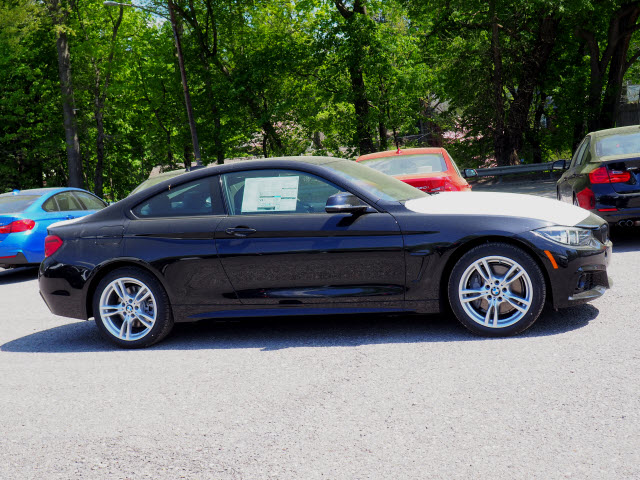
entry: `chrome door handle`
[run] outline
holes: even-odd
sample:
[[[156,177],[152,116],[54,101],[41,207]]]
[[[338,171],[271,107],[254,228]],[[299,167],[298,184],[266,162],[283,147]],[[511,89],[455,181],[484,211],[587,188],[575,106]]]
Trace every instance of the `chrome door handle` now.
[[[239,237],[245,237],[256,232],[257,230],[249,227],[241,226],[237,226],[239,227],[227,228],[225,231],[227,234],[232,235]]]

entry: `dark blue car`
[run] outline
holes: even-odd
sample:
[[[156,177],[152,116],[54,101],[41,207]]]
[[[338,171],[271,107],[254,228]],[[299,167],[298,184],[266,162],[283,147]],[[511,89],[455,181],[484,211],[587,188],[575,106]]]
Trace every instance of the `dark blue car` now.
[[[0,195],[0,267],[7,268],[40,263],[44,258],[44,240],[47,234],[47,227],[56,222],[67,220],[88,215],[106,207],[106,203],[96,196],[82,189],[65,188],[48,188],[14,191]]]

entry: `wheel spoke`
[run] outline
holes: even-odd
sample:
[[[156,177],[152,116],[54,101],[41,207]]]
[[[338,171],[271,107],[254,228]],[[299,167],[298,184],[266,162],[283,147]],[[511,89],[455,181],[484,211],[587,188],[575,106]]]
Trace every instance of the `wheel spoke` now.
[[[126,289],[122,281],[120,280],[119,280],[113,283],[113,289],[117,296],[121,298],[121,300],[126,301],[128,297],[126,293]]]
[[[150,329],[152,328],[154,323],[154,319],[145,314],[141,312],[137,312],[137,318],[146,328]]]
[[[146,288],[140,288],[140,289],[136,294],[134,300],[135,302],[140,303],[147,299],[151,294],[150,290]]]
[[[509,280],[509,278],[512,274],[520,269],[520,266],[514,263],[508,271],[504,276],[502,282],[508,284],[510,283],[514,280]]]
[[[480,260],[482,261],[476,263],[475,266],[476,271],[477,271],[484,280],[485,282],[490,283],[492,279],[492,272],[488,264],[485,259]],[[483,271],[483,267],[485,269],[486,273]]]
[[[465,296],[465,297],[461,299],[464,303],[469,302],[477,300],[484,297],[487,293],[483,290],[479,289],[473,289],[471,290],[465,290],[461,291],[462,296],[463,295],[473,295],[471,296]]]
[[[489,326],[489,321],[491,317],[491,312],[493,307],[494,308],[493,302],[489,302],[487,310],[485,316],[484,321],[485,325]]]
[[[124,318],[126,319],[124,320],[119,331],[119,338],[124,339],[125,339],[125,333],[127,330],[127,325],[129,325],[129,321],[128,318]],[[127,339],[128,337],[128,332],[127,334]]]
[[[519,310],[520,312],[525,313],[528,311],[530,305],[530,301],[516,296],[505,296],[506,301],[515,308]]]
[[[514,277],[508,280],[506,276],[505,279],[506,284],[510,285],[522,276],[525,274],[524,270],[520,270]]]
[[[121,305],[104,305],[100,307],[102,317],[103,316],[111,316],[124,313],[124,310]]]

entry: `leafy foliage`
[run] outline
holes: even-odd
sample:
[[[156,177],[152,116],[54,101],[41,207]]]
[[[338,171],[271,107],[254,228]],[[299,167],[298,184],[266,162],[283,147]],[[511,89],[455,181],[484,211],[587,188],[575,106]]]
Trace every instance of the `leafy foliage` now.
[[[325,154],[353,157],[365,151],[417,145],[446,145],[461,165],[476,166],[493,162],[542,161],[568,156],[581,135],[613,115],[621,84],[640,83],[638,64],[638,1],[550,0],[515,1],[405,0],[259,0],[174,0],[174,6],[204,163],[222,162],[226,158],[282,155]],[[122,198],[158,165],[165,169],[179,168],[192,162],[193,152],[167,2],[152,0],[141,3],[142,8],[123,8],[104,6],[101,0],[69,1],[64,24],[55,24],[43,3],[30,0],[0,0],[0,190],[67,184],[68,171],[55,35],[63,28],[69,43],[76,118],[85,186],[112,200]],[[624,44],[611,45],[612,24],[627,36]]]

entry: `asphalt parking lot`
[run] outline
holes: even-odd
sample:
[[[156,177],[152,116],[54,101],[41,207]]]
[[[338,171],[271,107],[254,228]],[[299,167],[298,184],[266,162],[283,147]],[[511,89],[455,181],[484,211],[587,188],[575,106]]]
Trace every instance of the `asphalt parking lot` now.
[[[39,297],[35,269],[0,271],[0,479],[407,479],[635,479],[640,478],[640,339],[637,305],[640,258],[640,229],[614,231],[614,252],[610,272],[615,287],[592,304],[546,313],[522,336],[505,339],[487,339],[474,336],[450,318],[395,316],[279,319],[179,324],[168,339],[153,348],[135,351],[119,350],[101,340],[93,323],[53,317]]]

